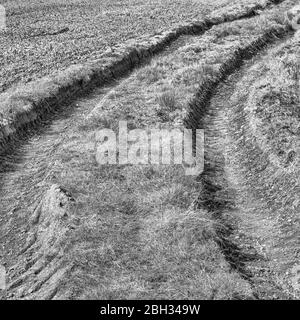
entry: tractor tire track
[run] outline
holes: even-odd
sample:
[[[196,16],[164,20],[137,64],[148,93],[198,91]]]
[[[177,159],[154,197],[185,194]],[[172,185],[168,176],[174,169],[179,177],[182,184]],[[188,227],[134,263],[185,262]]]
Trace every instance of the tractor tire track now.
[[[62,187],[53,185],[50,181],[55,181],[56,165],[60,159],[57,150],[72,137],[72,132],[78,128],[84,121],[85,117],[92,111],[96,102],[109,91],[119,83],[117,82],[95,91],[87,97],[74,102],[63,105],[57,113],[52,113],[48,119],[39,124],[32,133],[22,139],[12,141],[9,151],[1,156],[1,166],[0,177],[1,183],[0,192],[1,198],[0,202],[1,212],[0,218],[1,238],[3,250],[0,257],[2,261],[9,261],[8,267],[11,281],[8,291],[18,289],[19,297],[44,298],[53,298],[57,293],[57,288],[59,280],[72,270],[72,266],[60,265],[63,254],[62,243],[77,222],[73,220],[73,214],[76,209],[72,203],[72,198]],[[217,151],[218,155],[213,160],[218,163],[217,168],[207,160],[205,172],[202,178],[206,195],[206,202],[201,204],[210,210],[215,210],[218,217],[223,210],[231,209],[231,202],[237,202],[229,195],[224,197],[229,200],[223,203],[224,196],[217,195],[218,190],[229,190],[223,186],[228,183],[224,178],[223,151]],[[211,143],[219,150],[220,136],[225,133],[219,130],[222,126],[218,108],[213,106],[210,112],[204,111],[203,125],[208,131],[207,157],[217,152],[211,150]],[[238,62],[233,71],[238,68],[244,59],[254,55],[269,43],[287,34],[282,29],[279,33],[271,32],[257,42],[237,53],[239,57]],[[173,48],[178,49],[189,40],[179,38],[177,47],[175,41],[165,54],[172,54]],[[65,220],[59,222],[48,217],[51,208]],[[251,276],[244,272],[243,259],[239,256],[234,261],[240,260],[239,270],[248,280]],[[231,243],[226,235],[223,239],[225,244],[224,253],[230,259],[226,250],[230,250]],[[18,260],[24,254],[26,267],[20,269]],[[222,79],[218,79],[210,88],[211,94]],[[43,293],[43,285],[51,285],[51,290]],[[43,255],[48,243],[52,253]],[[27,282],[31,284],[28,292],[22,286]],[[50,227],[52,233],[48,234],[46,230]],[[246,254],[248,260],[254,258],[250,255]],[[188,119],[189,126],[194,124]],[[248,48],[253,48],[252,52],[248,52]],[[201,120],[197,117],[197,123]]]
[[[0,125],[0,154],[5,154],[20,136],[27,134],[30,129],[32,130],[36,125],[40,126],[44,119],[48,117],[49,113],[57,111],[62,103],[68,102],[71,103],[77,99],[89,94],[95,87],[104,86],[108,83],[127,75],[135,68],[144,63],[148,63],[152,56],[166,52],[170,49],[175,48],[177,44],[182,45],[182,40],[185,36],[202,35],[213,27],[224,23],[236,21],[242,19],[248,19],[260,15],[260,10],[264,11],[280,5],[286,0],[271,0],[263,4],[258,4],[242,10],[234,14],[225,15],[223,14],[210,17],[210,18],[180,26],[169,31],[156,35],[149,39],[139,39],[140,43],[130,42],[124,46],[120,45],[107,51],[102,55],[100,60],[86,65],[74,65],[62,73],[54,74],[53,77],[46,77],[30,83],[24,87],[17,87],[15,92],[6,92],[0,96],[1,100]]]
[[[291,283],[294,281],[293,274],[298,265],[299,257],[299,205],[293,207],[285,203],[286,193],[290,192],[290,201],[296,201],[299,196],[298,182],[294,182],[288,175],[276,180],[270,190],[266,185],[267,181],[260,177],[262,171],[268,176],[276,175],[276,169],[260,155],[262,152],[247,131],[248,119],[243,109],[243,105],[238,106],[232,105],[231,97],[237,89],[237,85],[242,79],[247,77],[250,68],[263,60],[271,50],[288,41],[288,39],[278,41],[248,61],[242,60],[243,64],[232,70],[225,72],[221,82],[208,92],[204,101],[196,102],[192,107],[190,118],[195,118],[200,109],[204,110],[202,115],[194,120],[205,129],[205,166],[204,171],[199,178],[203,186],[203,190],[196,202],[195,207],[204,208],[213,213],[218,224],[218,233],[221,239],[220,245],[223,252],[233,269],[238,271],[242,277],[250,282],[254,291],[254,296],[258,299],[286,299],[298,297],[298,293],[294,291],[299,285],[292,287]],[[290,180],[290,186],[285,185]]]

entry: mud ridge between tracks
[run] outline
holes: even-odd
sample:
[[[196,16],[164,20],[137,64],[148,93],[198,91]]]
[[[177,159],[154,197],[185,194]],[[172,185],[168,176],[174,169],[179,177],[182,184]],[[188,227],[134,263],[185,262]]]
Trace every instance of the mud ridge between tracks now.
[[[279,4],[285,0],[271,0],[265,4],[257,4],[236,15],[212,15],[203,20],[180,26],[147,39],[144,38],[133,41],[129,41],[124,44],[104,52],[100,59],[92,63],[71,66],[66,70],[51,77],[49,76],[16,88],[13,92],[8,91],[0,95],[0,154],[5,153],[10,142],[36,125],[50,112],[59,108],[61,104],[73,101],[80,96],[84,95],[97,86],[102,86],[126,74],[139,65],[148,61],[152,56],[161,52],[171,43],[183,35],[200,35],[214,26],[224,23],[252,17],[260,14],[260,10],[266,9],[271,6]]]
[[[225,175],[225,159],[219,148],[216,136],[221,133],[213,132],[209,138],[205,138],[204,165],[204,170],[201,175],[197,178],[202,186],[200,195],[194,201],[192,205],[195,208],[203,208],[213,213],[213,217],[216,223],[216,233],[218,237],[217,242],[227,261],[233,269],[239,273],[241,277],[249,282],[253,290],[253,297],[257,299],[262,298],[256,287],[259,281],[254,280],[255,275],[247,265],[252,261],[264,260],[264,258],[259,255],[254,248],[246,249],[239,243],[233,239],[238,230],[234,218],[229,214],[235,210],[235,191],[230,188]],[[207,130],[214,126],[206,119],[210,116],[214,117],[214,110],[211,110],[211,100],[214,96],[219,86],[230,76],[238,72],[245,62],[250,60],[278,41],[282,42],[293,33],[289,28],[273,29],[268,30],[263,36],[242,48],[237,49],[229,59],[220,67],[219,71],[212,80],[202,83],[195,96],[189,105],[189,111],[185,121],[185,127],[192,129],[202,129]],[[277,284],[270,279],[266,279],[269,286],[283,298],[287,298],[286,294],[281,294]]]

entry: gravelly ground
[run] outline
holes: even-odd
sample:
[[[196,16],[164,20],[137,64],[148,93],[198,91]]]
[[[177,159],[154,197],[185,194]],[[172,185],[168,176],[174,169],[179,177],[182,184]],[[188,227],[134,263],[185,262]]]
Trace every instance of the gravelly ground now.
[[[264,2],[260,0],[216,0],[211,1],[199,0],[113,0],[87,0],[83,1],[75,0],[32,0],[22,1],[0,0],[0,4],[6,8],[7,14],[7,31],[0,33],[0,93],[18,82],[26,82],[48,74],[58,69],[63,69],[74,63],[83,62],[87,60],[96,58],[105,48],[142,35],[151,34],[174,26],[179,23],[184,23],[193,19],[198,19],[216,9],[218,10],[229,5],[233,7],[251,3]]]

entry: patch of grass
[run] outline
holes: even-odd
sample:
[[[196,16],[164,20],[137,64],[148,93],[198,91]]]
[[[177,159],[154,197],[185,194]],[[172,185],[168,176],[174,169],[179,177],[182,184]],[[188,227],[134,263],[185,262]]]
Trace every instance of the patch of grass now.
[[[174,27],[183,23],[201,19],[209,13],[234,15],[258,4],[265,4],[266,0],[215,0],[210,2],[203,0],[147,0],[143,1],[135,0],[100,0],[87,0],[80,3],[76,0],[58,0],[44,1],[36,0],[20,1],[1,0],[0,4],[6,8],[7,14],[7,32],[0,34],[0,38],[2,49],[2,58],[0,72],[0,92],[16,86],[19,82],[25,83],[60,70],[64,70],[73,64],[95,61],[104,50],[139,36],[154,34]]]
[[[153,63],[153,65],[143,68],[137,72],[137,79],[142,82],[142,81],[146,83],[151,84],[158,81],[163,78],[164,72],[163,68],[158,64],[154,65]]]
[[[203,210],[193,209],[193,201],[202,191],[201,187],[193,177],[186,176],[181,165],[99,165],[95,159],[95,135],[100,128],[109,127],[117,131],[119,120],[128,120],[129,128],[161,127],[166,128],[183,127],[182,123],[190,99],[196,92],[198,81],[205,82],[215,76],[221,63],[225,61],[239,46],[244,46],[260,35],[262,31],[259,26],[252,26],[254,19],[246,19],[242,34],[224,34],[221,44],[216,37],[217,27],[198,37],[191,37],[185,46],[170,54],[157,56],[145,69],[137,70],[101,100],[87,119],[79,117],[67,129],[62,125],[55,126],[45,138],[46,142],[44,148],[55,149],[50,155],[46,152],[39,156],[47,163],[51,162],[51,175],[47,177],[47,182],[55,182],[71,191],[77,206],[76,215],[80,219],[80,223],[69,240],[71,249],[64,258],[66,263],[74,266],[70,274],[59,289],[57,297],[80,299],[156,299],[224,299],[251,298],[253,293],[249,283],[237,272],[231,268],[224,256],[220,247],[222,241],[216,231],[216,226],[211,214]],[[154,81],[147,81],[151,66],[158,66],[165,71],[155,73]],[[157,104],[161,110],[165,109],[170,111],[166,123],[163,123],[157,111]],[[25,182],[32,173],[25,170],[20,179]],[[56,142],[61,139],[62,132],[66,135],[63,143]],[[162,97],[161,106],[157,102],[157,97]],[[230,24],[234,31],[238,22]]]
[[[268,61],[258,65],[252,71],[252,77],[248,79],[250,85],[247,86],[249,90],[249,95],[245,109],[249,116],[251,132],[255,136],[261,147],[261,149],[268,153],[273,160],[279,165],[290,166],[296,158],[290,158],[290,152],[297,149],[299,133],[299,60],[296,54],[297,41],[293,41],[288,45],[284,45],[270,56]],[[236,99],[240,95],[236,94]],[[244,92],[241,91],[240,96]]]
[[[0,39],[3,57],[1,62],[0,75],[0,92],[5,90],[20,82],[27,82],[49,74],[59,69],[64,69],[74,64],[95,60],[106,49],[138,36],[153,34],[174,27],[180,23],[202,18],[203,16],[220,7],[225,11],[227,6],[234,6],[238,3],[244,5],[249,4],[249,0],[237,0],[233,1],[225,0],[210,1],[198,0],[187,1],[183,0],[148,0],[144,1],[136,0],[100,0],[88,0],[81,2],[74,0],[58,0],[44,1],[36,0],[20,1],[1,0],[0,4],[6,8],[7,14],[7,32],[0,34]],[[260,0],[251,0],[253,5]],[[67,32],[59,33],[60,30],[67,30]]]
[[[74,249],[69,254],[68,259],[75,262],[76,268],[71,281],[67,281],[64,288],[70,295],[80,299],[232,299],[238,297],[251,297],[251,289],[248,283],[231,271],[216,242],[217,237],[214,230],[214,223],[208,213],[189,210],[190,203],[197,193],[197,185],[189,178],[184,179],[180,169],[168,166],[164,168],[149,166],[133,167],[128,166],[121,168],[110,167],[107,179],[97,180],[98,187],[80,179],[89,196],[80,207],[81,225],[73,241]],[[111,172],[118,171],[118,177]],[[73,175],[72,184],[76,183]]]
[[[297,250],[298,246],[297,233],[299,229],[299,208],[298,181],[300,164],[299,143],[300,134],[299,125],[299,60],[298,56],[299,46],[299,40],[296,33],[291,39],[273,49],[247,72],[247,76],[240,80],[231,99],[232,109],[227,113],[231,124],[230,131],[232,142],[231,148],[236,151],[238,165],[244,176],[246,188],[250,189],[254,199],[258,199],[259,204],[254,205],[255,201],[247,199],[249,204],[247,209],[239,213],[240,221],[240,226],[244,226],[248,233],[259,239],[259,243],[264,243],[260,250],[269,257],[272,268],[277,273],[277,282],[289,293],[293,292],[293,288],[287,286],[287,271],[298,264]],[[241,139],[242,135],[246,139]]]
[[[177,104],[175,92],[172,90],[167,90],[162,93],[157,97],[157,101],[159,106],[158,111],[158,116],[164,120],[167,120],[170,113],[174,112],[177,108]]]
[[[71,278],[66,280],[61,292],[61,296],[83,299],[215,299],[252,298],[252,290],[248,282],[229,266],[220,248],[222,241],[216,231],[215,223],[210,214],[203,210],[194,210],[192,206],[193,201],[201,191],[201,186],[191,177],[185,176],[182,166],[145,165],[99,166],[93,160],[93,150],[69,164],[70,171],[64,177],[64,184],[70,189],[76,189],[81,224],[71,241],[74,245],[66,259],[74,262],[75,268]],[[202,37],[194,37],[183,47],[171,54],[154,58],[150,65],[135,72],[127,79],[122,82],[98,104],[87,121],[83,121],[87,131],[93,132],[95,121],[101,123],[102,117],[108,118],[112,128],[117,128],[119,120],[128,119],[133,127],[142,128],[149,126],[173,128],[178,120],[182,120],[186,111],[188,99],[195,94],[196,86],[195,81],[206,81],[214,77],[220,65],[237,47],[246,44],[258,35],[260,28],[254,33],[250,18],[244,26],[243,37],[238,33],[224,35],[225,46],[218,42],[215,27]],[[82,145],[88,144],[88,139],[75,132],[74,147],[80,152]],[[80,172],[84,169],[90,173],[89,178],[83,178]],[[166,124],[161,118],[158,111],[168,115]],[[149,75],[155,70],[155,81],[148,81]],[[68,153],[71,146],[60,149],[62,154]],[[235,30],[236,22],[229,29]],[[165,72],[157,72],[157,66]],[[179,105],[181,109],[175,117]]]

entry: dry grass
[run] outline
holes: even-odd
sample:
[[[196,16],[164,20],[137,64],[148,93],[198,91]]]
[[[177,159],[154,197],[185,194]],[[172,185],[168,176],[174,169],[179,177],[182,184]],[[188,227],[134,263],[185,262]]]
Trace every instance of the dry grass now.
[[[105,170],[105,176],[97,179],[97,188],[87,180],[83,186],[88,196],[80,204],[80,215],[82,222],[76,236],[72,240],[74,247],[67,258],[76,265],[71,281],[67,281],[61,294],[80,299],[136,299],[231,299],[235,297],[251,297],[250,287],[236,273],[232,272],[220,251],[216,242],[216,236],[211,218],[206,212],[194,212],[188,209],[191,201],[197,192],[197,185],[189,179],[184,179],[181,171],[174,167],[159,168],[134,166],[136,167],[113,168]],[[70,183],[75,187],[75,179]],[[82,177],[78,182],[83,183]]]
[[[182,166],[156,166],[152,165],[134,166],[99,166],[95,160],[95,133],[102,128],[118,128],[118,120],[127,120],[129,128],[143,128],[147,126],[168,127],[182,126],[189,100],[195,93],[200,83],[210,80],[219,70],[221,64],[240,46],[244,46],[255,39],[268,28],[279,24],[270,16],[261,27],[263,17],[244,20],[213,28],[202,37],[190,37],[184,46],[170,54],[158,56],[147,66],[135,71],[131,76],[122,81],[100,99],[79,100],[80,108],[73,118],[59,119],[35,142],[34,138],[25,149],[26,167],[6,177],[5,185],[21,185],[25,194],[21,200],[16,195],[21,193],[16,187],[11,194],[6,194],[2,204],[7,209],[16,210],[23,218],[30,215],[30,207],[24,207],[24,203],[33,201],[33,195],[37,197],[36,186],[51,183],[62,185],[71,192],[76,201],[76,215],[80,222],[68,244],[70,249],[64,261],[74,267],[59,289],[56,298],[93,299],[173,299],[240,299],[253,297],[252,289],[247,281],[243,279],[237,271],[232,269],[220,249],[220,234],[216,234],[216,227],[210,213],[203,210],[194,210],[192,204],[201,191],[201,187],[193,177],[185,176]],[[93,110],[85,120],[83,110]],[[22,210],[16,207],[23,203]]]
[[[246,97],[245,111],[249,124],[249,134],[255,138],[258,144],[260,149],[268,155],[273,165],[285,168],[294,167],[298,160],[297,155],[299,132],[299,62],[298,54],[299,35],[296,35],[291,41],[270,53],[266,60],[251,69],[249,75],[237,89],[232,101],[236,102]]]
[[[248,207],[244,212],[240,212],[241,226],[249,234],[258,239],[259,247],[263,254],[270,257],[272,268],[278,275],[278,283],[283,284],[287,291],[299,293],[299,286],[290,287],[286,284],[293,280],[290,270],[298,266],[299,262],[298,240],[299,220],[299,193],[298,189],[299,181],[299,138],[300,134],[299,123],[299,31],[294,37],[277,48],[273,49],[261,62],[253,66],[242,80],[238,84],[232,97],[231,105],[234,106],[228,116],[233,124],[231,131],[233,142],[231,148],[235,150],[239,164],[235,171],[242,171],[246,180],[244,188],[246,194],[251,189],[252,198],[244,199]],[[242,135],[247,139],[240,139]]]
[[[226,12],[228,5],[233,9],[265,2],[261,0],[237,0],[233,1],[225,0],[210,1],[200,0],[147,0],[143,1],[135,0],[87,0],[83,2],[76,0],[58,0],[44,1],[38,0],[16,1],[0,0],[0,4],[6,8],[7,14],[8,31],[0,34],[1,49],[0,72],[0,92],[9,88],[19,82],[23,83],[49,74],[54,71],[64,69],[75,63],[80,63],[96,59],[103,51],[109,47],[122,43],[126,40],[158,32],[192,20],[201,18],[215,9]]]
[[[293,162],[297,162],[296,155],[297,146],[300,133],[299,120],[299,60],[296,47],[298,42],[294,42],[290,48],[284,48],[270,57],[270,62],[258,66],[259,69],[253,70],[253,75],[256,79],[251,88],[248,102],[245,109],[249,114],[249,118],[252,133],[256,138],[263,150],[269,154],[273,161],[277,164],[288,168]],[[262,74],[260,78],[257,77],[258,73]],[[260,73],[263,69],[263,74]]]
[[[140,69],[105,96],[85,121],[78,125],[80,132],[75,132],[71,143],[61,149],[60,156],[72,170],[64,176],[63,182],[67,189],[71,190],[79,200],[79,214],[82,221],[81,225],[72,241],[73,247],[68,256],[69,261],[74,261],[76,267],[71,279],[65,282],[61,295],[81,299],[152,299],[220,299],[251,298],[253,293],[249,283],[230,267],[219,247],[218,242],[222,241],[216,233],[215,223],[208,212],[201,210],[194,211],[191,206],[192,202],[201,191],[201,186],[193,179],[185,176],[181,166],[109,166],[98,168],[97,164],[90,160],[93,155],[85,152],[85,156],[69,157],[70,150],[81,153],[82,146],[91,143],[94,132],[106,126],[117,130],[118,120],[127,120],[130,128],[139,128],[153,125],[167,127],[180,126],[186,111],[188,99],[195,93],[197,83],[214,77],[220,64],[239,46],[246,44],[258,36],[260,31],[259,18],[252,19],[228,24],[224,29],[234,30],[233,34],[223,34],[224,27],[215,27],[204,36],[191,38],[188,43],[171,55],[162,55],[154,59],[149,66]],[[274,26],[275,22],[271,19],[266,27]],[[89,136],[83,139],[79,138],[82,132]],[[82,169],[89,173],[85,178]]]
[[[96,123],[105,116],[107,118],[128,120],[128,124],[133,127],[150,126],[155,126],[162,121],[168,125],[172,125],[178,121],[179,126],[186,113],[186,107],[200,85],[215,78],[222,63],[240,46],[246,45],[269,28],[284,25],[276,21],[276,10],[262,16],[224,24],[220,26],[216,26],[202,36],[186,37],[185,44],[172,54],[162,54],[152,60],[150,64],[134,72],[130,79],[122,82],[118,88],[113,90],[99,103],[90,116],[90,121]]]

